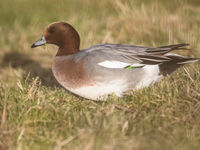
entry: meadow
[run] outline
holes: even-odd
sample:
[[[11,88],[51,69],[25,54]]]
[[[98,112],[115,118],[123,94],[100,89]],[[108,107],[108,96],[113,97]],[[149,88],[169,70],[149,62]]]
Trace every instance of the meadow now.
[[[186,43],[190,43],[191,50],[185,51],[178,51],[177,53],[192,57],[200,57],[200,1],[198,0],[122,0],[72,0],[36,0],[32,1],[24,0],[0,0],[0,122],[0,150],[66,150],[134,150],[169,150],[197,150],[200,146],[200,62],[187,65],[179,69],[159,83],[154,84],[147,88],[133,92],[121,98],[115,97],[114,95],[105,102],[96,102],[77,97],[65,91],[57,82],[54,78],[51,71],[51,64],[56,52],[57,47],[52,45],[47,45],[33,49],[29,48],[33,43],[40,38],[45,27],[50,23],[56,21],[65,21],[73,25],[80,35],[81,39],[81,49],[87,48],[94,44],[105,43],[121,43],[150,46],[161,46],[169,44]]]

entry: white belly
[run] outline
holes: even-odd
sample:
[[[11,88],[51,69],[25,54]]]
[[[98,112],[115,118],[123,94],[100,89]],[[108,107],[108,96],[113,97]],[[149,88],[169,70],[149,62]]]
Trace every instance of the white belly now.
[[[113,93],[114,94],[117,96],[122,96],[123,92],[127,90],[126,83],[125,85],[125,80],[116,80],[108,83],[101,83],[94,85],[96,86],[91,86],[83,87],[76,89],[67,89],[74,93],[83,97],[94,100],[105,100],[106,96]]]

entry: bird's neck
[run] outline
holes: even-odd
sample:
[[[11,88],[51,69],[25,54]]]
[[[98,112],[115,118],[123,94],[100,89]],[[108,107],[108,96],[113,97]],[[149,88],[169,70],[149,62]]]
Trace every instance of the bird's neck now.
[[[62,39],[61,37],[62,40],[58,45],[59,48],[57,53],[56,56],[64,56],[74,54],[78,52],[79,52],[80,44],[80,38],[78,34],[75,30],[71,30],[73,31],[67,33],[67,35],[63,35]]]
[[[56,56],[65,56],[74,54],[79,52],[79,45],[78,47],[74,45],[61,45],[63,46],[59,46],[59,48],[57,52]]]

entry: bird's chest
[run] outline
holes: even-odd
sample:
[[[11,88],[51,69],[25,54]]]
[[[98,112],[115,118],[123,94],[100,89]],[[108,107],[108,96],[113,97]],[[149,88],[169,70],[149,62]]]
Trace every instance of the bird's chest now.
[[[59,58],[55,58],[52,66],[52,70],[55,77],[58,82],[64,87],[69,90],[80,88],[84,86],[87,86],[92,84],[92,81],[86,73],[85,71],[84,64],[84,60],[81,60],[78,62],[73,61],[73,59],[66,59],[58,57]]]

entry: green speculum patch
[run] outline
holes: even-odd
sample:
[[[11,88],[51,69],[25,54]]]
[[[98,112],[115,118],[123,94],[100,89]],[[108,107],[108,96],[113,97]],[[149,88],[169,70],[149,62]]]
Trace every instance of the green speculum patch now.
[[[130,70],[132,69],[134,69],[136,68],[132,66],[128,66],[124,68]]]

